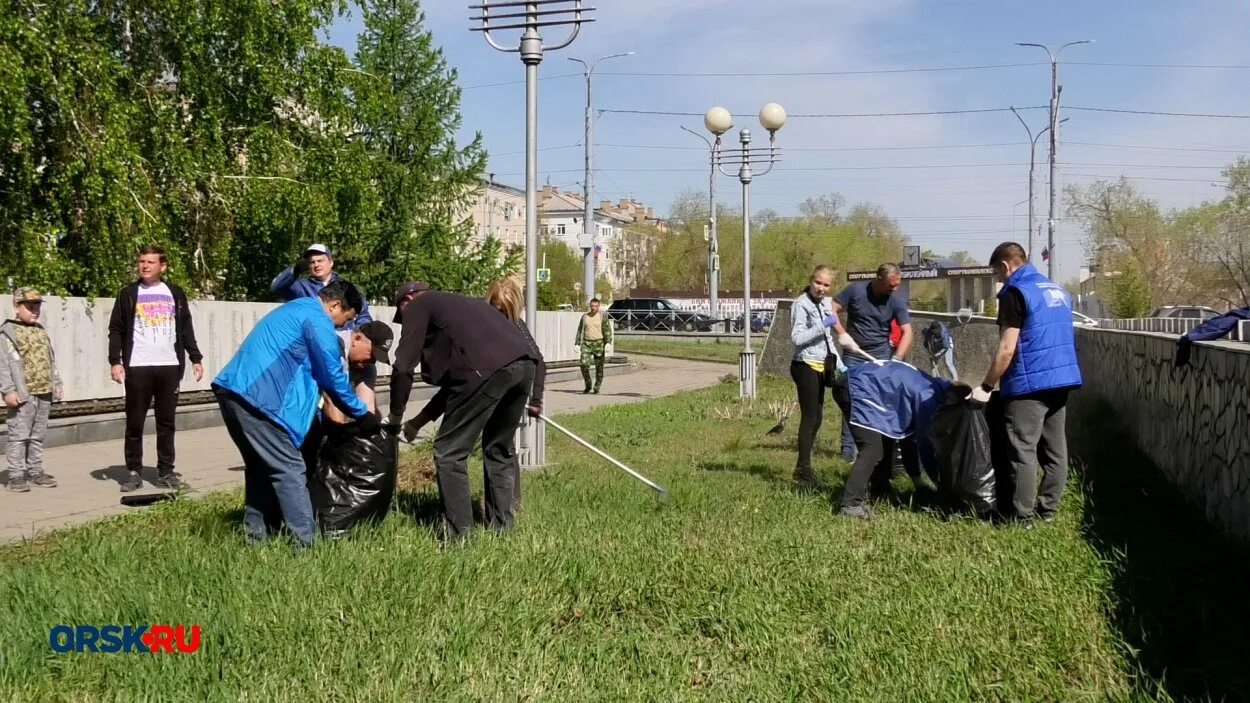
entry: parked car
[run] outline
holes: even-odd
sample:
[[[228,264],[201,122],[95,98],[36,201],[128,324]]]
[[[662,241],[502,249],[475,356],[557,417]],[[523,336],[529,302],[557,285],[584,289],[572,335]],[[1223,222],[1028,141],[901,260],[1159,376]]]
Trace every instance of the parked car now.
[[[1208,307],[1202,306],[1162,306],[1153,311],[1149,316],[1153,318],[1176,318],[1205,320],[1220,316],[1220,313]]]
[[[1074,327],[1098,327],[1099,325],[1098,321],[1079,312],[1073,311],[1072,314]]]
[[[773,318],[773,314],[770,310],[766,312],[758,312],[753,315],[751,325],[751,329],[753,333],[764,333],[770,330]],[[743,315],[739,315],[731,320],[731,332],[741,332],[743,328]]]
[[[671,300],[656,298],[626,298],[615,301],[608,311],[609,317],[614,320],[618,329],[661,331],[711,331],[716,321],[709,316],[696,312],[681,310]]]

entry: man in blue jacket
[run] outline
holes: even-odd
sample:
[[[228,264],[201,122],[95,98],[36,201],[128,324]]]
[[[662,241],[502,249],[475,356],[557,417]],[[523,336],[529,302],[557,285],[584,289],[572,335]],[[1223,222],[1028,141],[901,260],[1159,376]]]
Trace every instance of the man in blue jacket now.
[[[304,297],[316,297],[325,286],[334,281],[344,280],[333,271],[334,263],[331,250],[324,244],[316,243],[309,246],[296,264],[283,270],[271,283],[271,291],[285,302]],[[346,329],[356,329],[373,321],[367,302],[362,299],[361,304],[353,321],[347,324]]]
[[[921,461],[932,473],[936,471],[935,453],[928,436],[930,423],[937,409],[945,402],[968,396],[969,387],[926,374],[899,360],[879,361],[852,366],[836,383],[832,393],[850,427],[856,445],[857,456],[835,509],[839,515],[868,520],[873,514],[864,504],[865,494],[871,486],[874,493],[888,493],[896,447],[901,446],[905,468],[918,489],[934,490],[933,476],[925,476]]]
[[[983,383],[970,394],[973,401],[987,403],[995,386],[1000,385],[1010,461],[1010,479],[1014,485],[1013,518],[1030,530],[1036,517],[1046,521],[1054,520],[1066,484],[1068,468],[1065,409],[1069,393],[1083,384],[1075,348],[1070,295],[1029,263],[1024,249],[1018,243],[1006,242],[994,249],[989,262],[1003,287],[998,296],[1000,341]],[[1037,481],[1039,463],[1042,473],[1040,492]]]
[[[323,287],[316,297],[300,298],[277,308],[259,321],[212,385],[229,433],[245,462],[245,506],[244,525],[249,541],[262,541],[275,534],[284,522],[304,547],[312,543],[315,530],[314,514],[307,484],[306,467],[300,448],[304,443],[323,392],[347,416],[357,419],[362,433],[376,431],[381,423],[356,396],[343,369],[336,327],[351,323],[362,303],[360,292],[346,282],[334,281]]]

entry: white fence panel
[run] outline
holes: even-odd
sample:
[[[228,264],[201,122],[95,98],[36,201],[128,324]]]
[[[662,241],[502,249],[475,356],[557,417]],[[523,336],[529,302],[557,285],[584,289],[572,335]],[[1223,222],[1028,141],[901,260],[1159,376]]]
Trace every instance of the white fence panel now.
[[[42,323],[48,328],[65,386],[65,401],[115,398],[124,396],[124,387],[111,381],[108,359],[108,324],[114,303],[113,299],[64,298],[48,296],[43,307]],[[191,307],[197,340],[204,357],[205,375],[201,382],[194,381],[189,362],[181,388],[185,391],[209,390],[212,380],[228,362],[258,320],[279,304],[218,301],[192,301]],[[536,341],[548,362],[567,361],[579,358],[573,351],[576,328],[582,314],[576,312],[538,312]],[[374,318],[391,324],[398,338],[399,326],[393,323],[394,309],[386,306],[370,307]],[[390,367],[380,367],[379,375],[389,375]]]

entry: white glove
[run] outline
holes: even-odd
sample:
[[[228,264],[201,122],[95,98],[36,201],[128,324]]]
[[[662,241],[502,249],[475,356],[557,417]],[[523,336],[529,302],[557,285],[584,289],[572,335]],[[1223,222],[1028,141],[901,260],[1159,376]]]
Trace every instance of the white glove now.
[[[574,346],[574,350],[576,354],[580,354],[581,348],[581,344],[580,346],[579,344]]]
[[[974,403],[986,405],[990,400],[991,391],[986,391],[983,386],[979,385],[974,387],[967,399]]]
[[[844,332],[838,335],[838,344],[845,353],[854,353],[860,356],[873,361],[878,361],[876,359],[865,352],[854,340],[849,334]]]

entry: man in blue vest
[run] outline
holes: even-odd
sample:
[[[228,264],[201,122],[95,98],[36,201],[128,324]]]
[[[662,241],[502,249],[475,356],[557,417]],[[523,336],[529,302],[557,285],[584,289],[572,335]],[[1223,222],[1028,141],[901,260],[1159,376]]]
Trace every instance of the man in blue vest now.
[[[986,404],[997,384],[1004,400],[1004,412],[1013,494],[1014,519],[1027,529],[1031,529],[1035,518],[1050,522],[1056,514],[1067,479],[1068,463],[1065,408],[1069,393],[1083,385],[1075,348],[1070,295],[1030,264],[1021,245],[1008,241],[996,247],[989,261],[1003,287],[998,296],[1000,341],[983,383],[970,394],[973,401]],[[1043,469],[1040,490],[1037,481],[1038,464]]]

